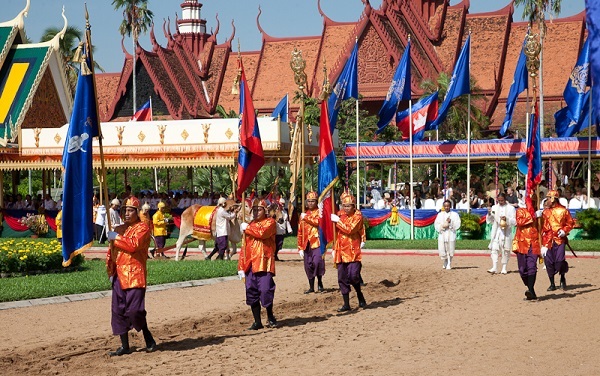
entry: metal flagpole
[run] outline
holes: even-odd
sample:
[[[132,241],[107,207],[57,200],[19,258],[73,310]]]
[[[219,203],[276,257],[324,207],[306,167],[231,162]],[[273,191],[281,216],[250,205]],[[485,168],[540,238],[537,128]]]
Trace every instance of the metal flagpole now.
[[[356,157],[357,167],[356,169],[357,173],[356,180],[356,197],[358,201],[360,198],[360,172],[359,165],[360,152],[359,129],[359,102],[357,98],[356,100]]]
[[[467,131],[467,186],[466,190],[467,204],[467,212],[471,211],[470,186],[470,165],[471,143],[471,93],[469,88],[468,101],[468,108]],[[471,45],[470,43],[469,60],[469,87],[470,85],[470,75],[471,53]],[[471,30],[469,28],[469,38],[471,34]]]
[[[410,206],[410,239],[413,240],[414,238],[414,209],[416,201],[414,198],[413,185],[413,126],[412,111],[412,98],[409,101],[409,164],[410,196],[409,200]]]
[[[592,110],[593,112],[592,103],[592,87],[590,87],[589,108],[589,113],[588,136],[588,158],[587,191],[588,206],[589,208],[589,203],[591,199],[591,177],[592,173],[591,168],[591,138],[592,116]]]

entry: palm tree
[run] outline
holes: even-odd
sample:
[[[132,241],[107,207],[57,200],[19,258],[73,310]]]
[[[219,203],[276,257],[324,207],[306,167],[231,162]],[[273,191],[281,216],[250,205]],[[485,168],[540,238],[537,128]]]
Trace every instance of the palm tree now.
[[[59,51],[62,57],[65,69],[65,73],[69,82],[70,87],[73,93],[76,86],[79,69],[78,62],[73,62],[73,58],[79,44],[83,38],[83,34],[81,30],[74,26],[67,26],[64,36],[59,42]],[[44,30],[39,42],[44,42],[52,40],[62,29],[55,27],[49,27]],[[104,69],[96,62],[94,62],[94,66],[104,73]],[[92,51],[94,50],[92,46]]]
[[[148,9],[148,0],[113,0],[112,4],[115,10],[123,9],[123,20],[119,27],[119,31],[121,35],[132,36],[133,48],[133,112],[134,114],[137,108],[136,101],[136,63],[135,50],[140,32],[146,33],[152,24],[153,16],[153,12]]]
[[[466,128],[468,113],[468,96],[464,95],[455,99],[449,109],[447,116],[439,130],[439,138],[446,140],[458,140],[467,138],[466,132]],[[488,118],[479,107],[474,104],[485,100],[484,96],[480,94],[471,94],[471,128],[472,138],[481,138],[481,131],[487,129],[490,122]],[[444,99],[450,82],[450,76],[442,71],[438,77],[437,82],[429,79],[422,82],[421,86],[428,95],[439,89],[439,97]],[[475,93],[481,90],[476,85],[475,79],[471,78],[471,93]]]

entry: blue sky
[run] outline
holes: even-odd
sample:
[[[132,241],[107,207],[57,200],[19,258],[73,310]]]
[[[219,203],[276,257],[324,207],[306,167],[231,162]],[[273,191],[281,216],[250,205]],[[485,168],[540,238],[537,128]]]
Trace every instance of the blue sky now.
[[[258,50],[261,46],[261,37],[256,24],[259,4],[263,10],[260,19],[261,27],[270,35],[276,37],[321,35],[323,21],[318,11],[317,0],[200,0],[203,5],[201,12],[202,18],[207,19],[207,30],[217,27],[215,17],[218,12],[221,25],[217,40],[220,44],[230,37],[232,30],[231,21],[234,20],[236,29],[236,42],[239,38],[242,51]],[[122,12],[113,9],[111,0],[32,0],[29,15],[25,20],[25,29],[29,37],[34,41],[39,41],[44,29],[50,26],[62,27],[61,9],[63,3],[69,24],[84,29],[84,2],[88,4],[93,42],[96,47],[95,60],[109,72],[119,72],[122,67],[124,56],[121,49],[121,36],[117,30],[122,18]],[[321,7],[326,15],[336,21],[357,21],[364,8],[361,0],[321,0]],[[166,45],[162,30],[163,19],[170,17],[173,25],[176,11],[180,17],[182,0],[149,0],[149,7],[154,13],[157,26],[156,33],[159,44]],[[470,13],[493,11],[508,5],[510,0],[471,0]],[[26,0],[2,0],[2,22],[13,18],[25,7]],[[563,0],[561,17],[571,16],[580,12],[585,8],[585,0]],[[147,49],[151,49],[148,35],[140,37],[140,44]],[[382,0],[371,0],[372,7],[378,8]],[[131,40],[126,38],[125,47],[131,52]],[[522,11],[516,10],[514,19],[520,19]],[[452,0],[451,4],[459,3],[459,0]]]

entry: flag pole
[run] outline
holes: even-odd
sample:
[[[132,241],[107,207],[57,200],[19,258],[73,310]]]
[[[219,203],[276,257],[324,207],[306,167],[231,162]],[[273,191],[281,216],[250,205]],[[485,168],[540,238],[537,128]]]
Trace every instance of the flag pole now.
[[[467,131],[467,186],[466,190],[467,204],[467,212],[470,213],[471,211],[470,186],[470,171],[471,141],[471,97],[470,82],[471,48],[471,44],[469,44],[469,75],[468,80],[469,84],[468,103],[468,108]],[[469,29],[469,39],[471,35],[471,29]]]
[[[589,107],[589,113],[588,136],[588,156],[587,187],[587,192],[588,208],[589,206],[589,202],[591,199],[591,174],[592,176],[591,169],[591,138],[592,116],[592,110],[593,112],[592,103],[592,92],[593,86],[590,86]]]
[[[357,165],[356,167],[357,175],[356,179],[357,179],[356,193],[357,205],[360,198],[360,170],[359,166],[360,166],[359,160],[360,156],[360,152],[359,129],[359,100],[357,94],[356,103],[356,161]],[[355,42],[357,45],[358,41],[358,37],[356,37]],[[365,175],[366,177],[366,172]]]
[[[410,214],[410,239],[413,240],[414,238],[414,211],[416,199],[414,202],[413,173],[413,128],[414,126],[412,116],[412,97],[409,101],[409,172],[410,188],[409,192]]]
[[[87,4],[84,4],[86,25],[86,30],[85,32],[88,45],[87,53],[89,54],[90,60],[90,67],[93,77],[94,97],[97,117],[99,116],[96,83],[94,70],[95,71],[92,49],[91,34],[91,26],[89,20],[89,14],[87,8]],[[98,138],[101,169],[100,174],[103,184],[101,183],[103,191],[103,197],[106,202],[105,207],[108,210],[108,190],[106,182],[106,169],[103,150],[103,139],[102,130],[99,117],[97,118],[98,126]],[[111,253],[111,257],[114,261],[116,257],[114,246],[114,241],[109,241],[109,246]],[[107,227],[110,230],[112,226],[110,218],[110,215],[106,215]]]

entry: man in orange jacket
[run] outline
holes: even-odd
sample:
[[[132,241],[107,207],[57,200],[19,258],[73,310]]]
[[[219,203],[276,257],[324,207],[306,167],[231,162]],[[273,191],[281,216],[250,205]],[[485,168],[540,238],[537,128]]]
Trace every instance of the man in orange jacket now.
[[[332,253],[333,258],[338,270],[338,281],[343,300],[343,306],[338,309],[338,312],[345,312],[350,310],[349,299],[350,286],[354,287],[361,309],[367,305],[363,294],[361,290],[361,277],[362,259],[361,250],[364,246],[363,236],[364,230],[363,217],[360,211],[356,211],[356,200],[351,194],[346,194],[341,197],[343,211],[347,215],[341,216],[331,213],[331,220],[336,223],[337,237]]]
[[[145,300],[148,250],[151,238],[151,230],[148,224],[140,220],[139,214],[140,208],[140,202],[136,197],[132,196],[125,201],[125,223],[108,232],[108,238],[113,244],[113,250],[109,249],[106,257],[107,273],[112,284],[111,323],[113,334],[120,336],[121,345],[115,352],[109,352],[109,356],[120,356],[131,352],[128,339],[128,331],[132,329],[142,331],[146,344],[146,351],[151,352],[155,350],[156,344],[148,328],[146,319]]]
[[[254,319],[253,324],[247,329],[252,330],[262,329],[261,312],[261,305],[267,309],[268,322],[267,327],[277,327],[277,321],[273,314],[273,303],[276,284],[273,279],[275,275],[275,244],[276,224],[273,218],[266,215],[267,205],[264,199],[255,199],[252,206],[253,220],[250,224],[243,222],[240,227],[245,236],[245,243],[240,252],[238,263],[238,274],[241,279],[245,278],[246,302],[251,308]]]
[[[304,292],[307,294],[315,292],[314,286],[316,277],[318,281],[318,292],[324,292],[322,278],[325,273],[325,263],[321,254],[318,228],[319,224],[319,211],[317,207],[317,192],[311,191],[306,196],[306,211],[301,214],[298,226],[297,245],[299,255],[304,259],[304,267],[309,283],[309,289]]]
[[[550,285],[547,291],[552,291],[556,290],[554,279],[555,274],[560,274],[560,288],[564,290],[567,288],[565,274],[569,271],[569,266],[566,260],[565,253],[565,247],[568,241],[567,236],[574,226],[574,221],[568,209],[567,209],[559,203],[559,196],[558,192],[554,190],[549,190],[546,196],[549,203],[543,212],[542,239],[542,247],[541,252],[544,257],[546,269],[550,280]]]

